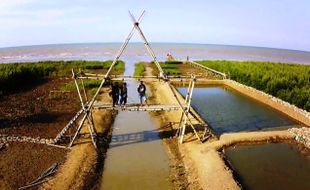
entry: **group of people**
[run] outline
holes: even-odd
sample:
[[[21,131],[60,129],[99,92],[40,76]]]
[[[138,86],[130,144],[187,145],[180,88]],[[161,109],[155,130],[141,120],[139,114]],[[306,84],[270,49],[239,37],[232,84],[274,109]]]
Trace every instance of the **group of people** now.
[[[109,94],[112,98],[113,107],[115,107],[117,105],[125,106],[127,103],[128,94],[127,91],[127,83],[125,82],[123,82],[120,86],[118,82],[114,82],[116,83],[111,83],[111,90]],[[140,81],[140,83],[137,89],[140,101],[140,105],[143,106],[141,105],[147,104],[146,87],[143,82],[144,81]]]

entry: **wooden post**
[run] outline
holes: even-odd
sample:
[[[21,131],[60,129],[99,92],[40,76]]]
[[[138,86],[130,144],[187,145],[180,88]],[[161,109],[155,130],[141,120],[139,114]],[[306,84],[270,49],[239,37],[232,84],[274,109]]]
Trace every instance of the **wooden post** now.
[[[82,119],[76,132],[72,140],[69,145],[69,147],[72,147],[73,144],[78,135],[79,134],[82,127],[86,119],[87,115],[85,114]]]
[[[72,68],[72,73],[75,83],[78,94],[81,104],[82,107],[84,111],[85,116],[86,115],[88,122],[87,126],[89,130],[93,144],[96,148],[97,147],[96,144],[95,138],[94,129],[93,121],[89,114],[89,112],[92,110],[86,110],[85,105],[84,106],[82,95],[81,95],[79,87],[77,82],[75,73],[74,72]]]
[[[190,105],[192,97],[194,86],[194,82],[195,78],[196,77],[192,76],[192,81],[190,82],[190,86],[187,105],[185,112],[183,112],[183,115],[189,116],[188,115],[190,107]],[[182,117],[183,122],[182,120],[181,123],[182,127],[181,129],[181,133],[179,141],[180,144],[184,143],[183,142],[185,131],[187,121],[188,117],[186,117],[185,116],[184,121]]]
[[[141,37],[144,42],[144,44],[149,54],[153,59],[160,73],[160,78],[161,78],[167,79],[167,75],[166,77],[165,74],[162,69],[158,61],[157,60],[157,59],[154,52],[150,46],[148,42],[139,25],[139,20],[138,22],[136,21],[134,16],[129,12],[130,15],[134,24],[134,26],[138,31]]]
[[[178,127],[176,135],[179,136],[180,132],[180,130],[183,125],[184,112],[182,112],[181,119],[180,120],[179,127]],[[185,99],[185,104],[188,104],[188,99],[191,87],[192,80],[191,80],[187,89],[187,91]]]
[[[181,103],[173,89],[173,88],[169,81],[168,80],[168,85],[174,96],[178,103],[180,108],[184,114],[184,115],[187,119],[188,124],[190,125],[199,141],[201,142],[201,139],[195,129],[194,125],[191,123],[190,119],[186,113],[185,115],[185,108],[183,108],[182,103]]]
[[[83,80],[81,77],[80,80],[82,85],[83,93],[84,91],[85,102],[88,102],[88,98],[87,95],[83,81]],[[79,70],[80,72],[81,74],[81,69]]]

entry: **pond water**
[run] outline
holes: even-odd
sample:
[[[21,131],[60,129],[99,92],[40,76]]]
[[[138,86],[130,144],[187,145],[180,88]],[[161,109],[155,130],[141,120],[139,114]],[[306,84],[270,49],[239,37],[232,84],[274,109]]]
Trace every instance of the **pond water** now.
[[[301,147],[291,144],[282,143],[280,144],[248,145],[243,145],[227,148],[225,151],[226,158],[229,160],[237,174],[239,181],[244,189],[255,190],[274,190],[278,189],[285,190],[303,190],[310,189],[310,151],[304,148],[301,153]]]
[[[283,114],[278,112],[271,108],[248,97],[232,89],[222,86],[210,86],[206,87],[196,87],[193,92],[192,106],[210,126],[216,134],[220,134],[228,132],[232,132],[256,130],[271,128],[283,128],[297,124],[297,123]],[[185,97],[188,88],[178,88],[178,91]]]

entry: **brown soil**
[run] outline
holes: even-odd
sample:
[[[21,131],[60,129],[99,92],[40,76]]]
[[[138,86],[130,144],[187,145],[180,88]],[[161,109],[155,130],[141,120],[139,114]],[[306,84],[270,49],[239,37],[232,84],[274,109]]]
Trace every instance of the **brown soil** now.
[[[92,114],[94,119],[95,129],[97,133],[98,137],[98,149],[96,150],[93,145],[88,135],[83,138],[81,138],[76,142],[71,150],[67,156],[66,162],[62,166],[56,176],[41,187],[41,189],[63,190],[80,189],[98,189],[98,182],[102,174],[104,163],[105,156],[111,136],[111,125],[115,117],[115,112],[100,110],[93,110]],[[97,100],[100,101],[109,102],[110,98],[107,93],[109,89],[103,88]],[[88,128],[84,125],[81,131],[82,134],[89,134]]]
[[[47,79],[46,82],[33,87],[29,90],[2,97],[0,101],[0,134],[12,134],[20,136],[26,135],[24,136],[47,138],[54,138],[79,108],[78,101],[73,92],[57,99],[50,98],[48,93],[52,90],[58,89],[70,80],[68,79]],[[68,150],[29,143],[10,143],[8,147],[0,151],[1,162],[0,163],[0,189],[15,189],[28,183],[34,180],[44,171],[56,162],[63,163]]]
[[[110,127],[114,117],[114,113],[100,110],[94,110],[93,115],[98,136],[98,150],[94,148],[89,138],[87,128],[84,126],[81,133],[85,134],[77,140],[72,149],[64,149],[29,143],[10,143],[7,148],[0,150],[0,189],[16,189],[36,179],[39,175],[56,162],[61,164],[55,176],[46,183],[41,186],[41,189],[91,189],[96,188],[96,181],[100,178],[103,167],[104,157],[108,146],[109,136],[111,132]],[[19,136],[25,136],[47,138],[54,138],[81,107],[76,91],[54,94],[50,91],[57,91],[65,84],[72,81],[71,79],[52,78],[41,84],[34,86],[29,90],[2,97],[0,104],[0,134],[13,134]],[[109,101],[111,99],[107,95],[108,89],[103,88],[99,96],[99,100]],[[32,189],[37,189],[37,186]]]
[[[57,134],[65,125],[74,114],[78,111],[80,107],[77,95],[75,92],[65,93],[56,98],[50,98],[50,91],[57,90],[62,86],[71,81],[71,79],[48,79],[46,82],[27,91],[18,93],[3,97],[0,101],[0,133],[22,135],[35,137],[39,136],[43,138],[54,138]]]

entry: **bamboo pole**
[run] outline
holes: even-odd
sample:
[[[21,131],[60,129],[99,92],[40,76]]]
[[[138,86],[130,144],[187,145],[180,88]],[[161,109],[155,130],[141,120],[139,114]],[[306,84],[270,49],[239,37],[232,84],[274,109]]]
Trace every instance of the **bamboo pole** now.
[[[188,100],[186,110],[184,114],[182,115],[186,114],[184,115],[188,116],[189,110],[190,110],[190,106],[192,98],[193,90],[194,86],[194,82],[195,78],[193,76],[193,80],[191,81],[189,94],[188,96]],[[181,135],[180,138],[180,144],[182,144],[184,136],[186,126],[187,118],[189,117],[186,117],[185,116],[184,121],[182,121]]]
[[[180,120],[179,127],[178,127],[176,135],[179,136],[180,130],[183,122],[184,114],[182,111],[181,119]],[[188,99],[189,94],[192,81],[193,80],[191,80],[187,89],[187,91],[185,99],[185,102],[187,105]]]
[[[87,94],[85,88],[84,84],[83,79],[80,79],[82,86],[83,91],[85,99],[85,102],[89,101],[88,100]],[[81,69],[80,72],[81,74]]]
[[[186,113],[185,112],[185,107],[184,109],[180,101],[177,97],[176,93],[174,91],[172,86],[168,80],[168,85],[173,94],[179,105],[183,113]],[[193,130],[196,136],[201,143],[201,139],[195,129],[195,128],[191,122],[189,117],[187,116],[189,115],[184,114],[185,116],[188,120],[189,121],[187,121]]]
[[[89,130],[91,136],[92,142],[95,147],[97,147],[96,144],[95,136],[94,132],[94,128],[93,121],[91,117],[91,113],[90,115],[89,112],[91,110],[86,110],[85,105],[83,102],[83,100],[82,96],[80,92],[79,86],[76,79],[76,76],[73,69],[72,68],[72,73],[75,83],[79,98],[80,98],[80,102],[84,111],[84,113],[87,117],[88,122],[87,126]]]
[[[129,13],[130,15],[134,24],[134,26],[138,31],[141,37],[144,42],[144,44],[149,54],[153,59],[160,73],[160,77],[166,78],[167,77],[163,74],[165,74],[162,69],[158,61],[157,60],[157,59],[154,52],[150,46],[150,45],[147,40],[139,25],[139,22],[136,22],[135,18],[134,17],[131,13],[130,11]]]
[[[85,114],[76,133],[75,134],[73,139],[70,143],[69,146],[71,147],[76,138],[80,131],[85,121],[88,116],[89,112],[91,109],[100,91],[104,84],[106,79],[109,75],[112,69],[116,63],[119,59],[124,50],[128,44],[134,32],[135,26],[133,26],[125,41],[119,50],[116,56],[107,72],[102,79],[102,80],[95,94],[91,100],[88,104],[86,109],[85,109],[84,110]],[[145,12],[144,10],[137,21],[140,22]],[[80,94],[79,95],[80,97]],[[85,108],[85,105],[84,107]]]
[[[71,142],[70,141],[69,147],[72,147],[73,144],[78,135],[79,134],[82,127],[86,119],[87,115],[88,114],[85,114],[82,119],[76,132]]]

